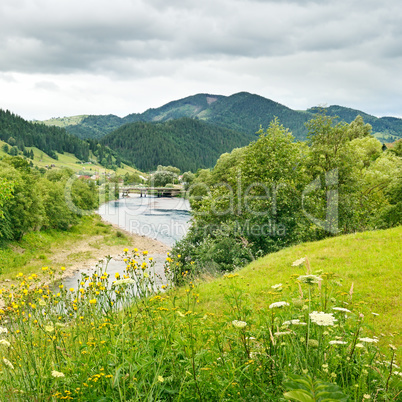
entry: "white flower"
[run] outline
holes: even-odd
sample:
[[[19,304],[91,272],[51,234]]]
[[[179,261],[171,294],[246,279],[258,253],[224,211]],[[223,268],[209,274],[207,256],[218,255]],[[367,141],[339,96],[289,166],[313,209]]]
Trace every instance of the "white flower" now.
[[[136,281],[131,278],[125,278],[127,279],[122,279],[114,281],[113,284],[117,286],[118,285],[127,284],[131,284],[136,283],[134,282]]]
[[[0,334],[4,333],[7,334],[8,333],[8,329],[4,327],[1,327],[0,325]]]
[[[14,367],[12,363],[8,360],[5,358],[3,358],[3,361],[5,365],[12,369],[14,369]]]
[[[278,283],[280,284],[276,284],[270,287],[273,289],[280,289],[282,287],[282,283]]]
[[[332,345],[345,345],[348,343],[343,341],[337,340],[332,340],[334,341],[330,341],[329,344]]]
[[[292,263],[292,266],[299,266],[303,264],[306,260],[306,258],[304,257],[302,258],[301,258],[297,260]]]
[[[332,313],[328,313],[313,311],[315,312],[310,313],[310,320],[318,325],[323,326],[333,326],[335,321],[337,321],[334,317]]]
[[[284,301],[280,301],[282,302],[278,302],[272,303],[269,307],[270,309],[275,308],[279,308],[285,306],[289,306],[289,303],[288,303]]]
[[[339,307],[334,307],[331,309],[338,311],[346,312],[351,313],[351,311],[345,308]]]
[[[358,339],[362,342],[370,343],[374,343],[378,342],[378,339],[369,338],[365,337],[367,338],[360,338]]]
[[[0,345],[7,346],[7,347],[10,346],[10,342],[6,341],[8,340],[0,339]]]
[[[63,377],[64,377],[66,376],[62,373],[55,370],[54,369],[51,373],[52,376],[56,378]]]
[[[53,332],[54,330],[54,326],[52,325],[45,325],[44,327],[45,331],[49,332]]]
[[[364,345],[360,343],[358,343],[354,346],[357,348],[364,348]]]
[[[244,328],[247,324],[246,322],[242,321],[234,320],[233,322],[232,320],[232,325],[236,327],[237,328]]]
[[[309,284],[316,284],[320,283],[321,280],[322,282],[322,278],[316,275],[304,275],[300,276],[296,279],[304,283]]]
[[[295,320],[286,321],[281,325],[307,325],[306,323],[302,322],[301,323],[299,319],[293,319]]]
[[[289,335],[293,333],[291,331],[287,331],[285,332],[275,332],[274,335],[277,336]]]

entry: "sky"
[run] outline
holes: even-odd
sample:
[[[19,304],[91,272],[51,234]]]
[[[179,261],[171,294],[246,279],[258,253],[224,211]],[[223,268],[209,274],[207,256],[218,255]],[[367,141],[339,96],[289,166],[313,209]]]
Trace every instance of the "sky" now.
[[[402,117],[402,13],[399,0],[287,0],[196,0],[0,0],[0,108],[9,110],[29,120],[85,114],[114,114],[121,117],[161,106],[168,102],[198,93],[229,95],[242,91],[257,94],[298,110],[304,110],[312,106],[337,104],[357,109],[373,115]]]

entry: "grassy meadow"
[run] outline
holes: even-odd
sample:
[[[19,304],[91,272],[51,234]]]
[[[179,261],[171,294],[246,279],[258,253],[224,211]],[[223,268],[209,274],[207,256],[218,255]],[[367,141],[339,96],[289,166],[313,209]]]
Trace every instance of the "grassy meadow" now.
[[[62,154],[58,153],[58,160],[52,158],[36,147],[26,147],[26,150],[30,151],[32,150],[34,154],[34,159],[33,161],[34,165],[40,168],[45,168],[54,165],[53,169],[62,168],[68,168],[77,173],[80,172],[85,172],[88,174],[115,174],[119,176],[122,176],[126,174],[144,174],[136,169],[122,163],[122,168],[119,168],[115,171],[107,169],[100,165],[95,163],[83,163],[74,155],[66,152]],[[8,155],[1,149],[6,143],[0,140],[0,157]]]
[[[66,289],[56,279],[63,273],[61,268],[43,266],[41,276],[15,270],[13,274],[14,286],[2,293],[7,306],[1,311],[0,346],[3,359],[0,370],[0,398],[12,401],[72,400],[85,401],[360,401],[401,401],[402,379],[398,363],[401,340],[400,302],[402,257],[399,248],[402,238],[402,227],[394,229],[343,236],[289,248],[255,261],[245,268],[219,278],[207,277],[197,280],[188,273],[183,274],[184,286],[176,289],[171,282],[158,288],[153,275],[153,262],[146,251],[125,249],[127,267],[121,274],[111,278],[103,265],[90,277],[83,274],[78,289]],[[167,278],[180,271],[173,255],[168,255],[166,263]],[[53,280],[58,286],[52,288],[44,284]]]

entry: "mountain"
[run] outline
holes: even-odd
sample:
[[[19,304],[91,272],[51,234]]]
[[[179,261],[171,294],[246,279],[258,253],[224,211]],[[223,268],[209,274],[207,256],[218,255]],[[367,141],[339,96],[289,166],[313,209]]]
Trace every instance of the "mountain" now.
[[[258,137],[254,134],[245,134],[210,124],[199,120],[186,117],[155,123],[143,122],[138,122],[126,124],[101,139],[102,144],[116,151],[125,159],[134,164],[138,168],[145,171],[156,170],[158,165],[171,165],[177,167],[182,171],[195,171],[200,168],[205,168],[214,166],[221,153],[230,152],[235,148],[245,146]]]
[[[50,125],[61,125],[69,132],[81,138],[100,138],[127,123],[140,122],[164,122],[185,117],[195,119],[249,135],[253,135],[260,127],[267,128],[270,122],[277,116],[283,125],[291,130],[295,138],[299,140],[304,140],[308,134],[304,124],[313,117],[320,108],[314,107],[304,111],[296,111],[269,99],[245,92],[241,92],[229,96],[206,94],[198,94],[170,102],[158,108],[147,110],[143,113],[136,113],[130,114],[123,118],[114,115],[86,116],[76,116],[72,118],[51,119],[42,123]],[[384,117],[378,118],[358,110],[335,105],[324,108],[330,116],[339,116],[340,120],[351,122],[357,115],[361,115],[366,123],[370,123],[373,127],[373,134],[383,142],[390,142],[402,137],[402,119],[391,117]]]
[[[337,116],[339,121],[344,121],[348,123],[352,122],[359,114],[362,117],[365,123],[369,123],[372,127],[372,132],[381,142],[392,142],[398,139],[402,138],[402,119],[393,117],[384,117],[378,118],[361,111],[337,105],[332,105],[332,106],[321,108],[316,107],[308,109],[307,112],[314,114],[320,112],[321,109],[325,109],[327,116]]]

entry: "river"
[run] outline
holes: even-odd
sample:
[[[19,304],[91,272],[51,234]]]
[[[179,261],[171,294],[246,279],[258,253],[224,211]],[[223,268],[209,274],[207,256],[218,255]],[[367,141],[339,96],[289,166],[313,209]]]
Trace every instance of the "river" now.
[[[141,197],[137,194],[132,196],[103,204],[97,212],[101,216],[104,221],[114,224],[127,231],[151,238],[159,241],[171,247],[179,240],[184,237],[190,224],[190,206],[188,200],[182,198],[154,197],[153,196]],[[108,263],[107,271],[112,277],[117,272],[121,273],[125,267],[125,263],[120,259],[113,259]],[[153,256],[155,263],[154,269],[159,275],[163,275],[163,266],[167,255],[155,254]],[[76,273],[72,276],[64,279],[63,283],[68,288],[77,288],[81,275],[81,271]],[[83,271],[90,275],[94,268]]]

